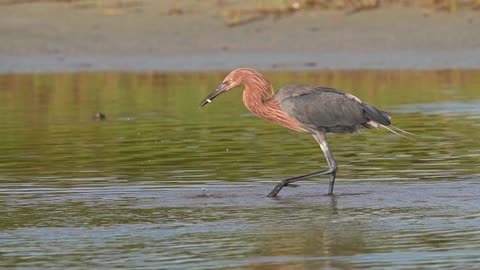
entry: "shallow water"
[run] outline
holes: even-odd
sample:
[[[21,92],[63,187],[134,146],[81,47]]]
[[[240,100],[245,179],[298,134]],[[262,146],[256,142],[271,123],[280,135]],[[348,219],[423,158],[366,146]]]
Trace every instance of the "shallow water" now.
[[[138,74],[116,73],[39,74],[0,75],[0,140],[0,267],[24,269],[68,268],[169,269],[420,269],[475,269],[480,263],[480,199],[480,146],[480,70],[443,70],[439,71],[362,71],[266,72],[276,88],[286,83],[299,82],[330,86],[343,89],[378,107],[391,112],[396,126],[417,134],[416,141],[407,140],[383,130],[365,130],[356,134],[328,136],[339,167],[334,197],[326,196],[328,181],[325,177],[300,182],[300,188],[285,188],[276,199],[264,197],[279,179],[323,169],[326,165],[319,147],[309,135],[293,132],[258,119],[248,113],[241,102],[241,91],[232,91],[202,109],[198,108],[199,101],[222,81],[224,73],[154,73]],[[103,122],[91,118],[99,111],[108,116]]]

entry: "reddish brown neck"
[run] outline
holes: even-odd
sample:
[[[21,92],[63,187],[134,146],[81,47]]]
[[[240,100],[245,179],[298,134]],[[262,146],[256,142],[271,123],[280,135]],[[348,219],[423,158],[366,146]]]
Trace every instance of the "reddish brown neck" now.
[[[281,109],[280,104],[275,100],[271,98],[275,95],[271,84],[265,77],[258,73],[256,74],[249,74],[244,77],[243,83],[245,87],[243,94],[243,101],[247,109],[261,118],[281,125],[297,131],[305,131],[296,121],[291,118]]]
[[[262,76],[250,76],[244,80],[244,84],[245,88],[243,94],[243,101],[246,107],[253,113],[263,118],[262,114],[264,113],[264,107],[269,105],[266,102],[272,98],[274,94],[273,88],[271,84],[267,79]]]

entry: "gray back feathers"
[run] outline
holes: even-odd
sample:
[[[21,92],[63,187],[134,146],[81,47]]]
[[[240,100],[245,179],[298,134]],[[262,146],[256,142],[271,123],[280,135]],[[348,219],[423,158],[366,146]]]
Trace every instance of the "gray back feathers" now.
[[[370,105],[363,103],[352,95],[348,95],[335,89],[308,85],[296,84],[291,84],[280,88],[274,98],[280,103],[282,109],[291,117],[304,126],[307,130],[338,133],[347,133],[355,131],[362,126],[367,126],[368,121],[373,121],[385,125],[390,125],[390,121],[387,114],[377,109]]]

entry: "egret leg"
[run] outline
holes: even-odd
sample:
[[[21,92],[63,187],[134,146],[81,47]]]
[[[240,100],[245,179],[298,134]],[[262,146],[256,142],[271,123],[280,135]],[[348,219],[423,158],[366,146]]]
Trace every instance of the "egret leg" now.
[[[328,169],[312,173],[286,179],[277,184],[274,188],[268,195],[268,197],[275,197],[280,192],[282,188],[294,182],[316,176],[324,175],[328,174],[330,179],[329,186],[328,195],[332,195],[336,176],[337,165],[334,159],[330,149],[327,142],[325,134],[322,132],[318,132],[312,135],[320,146],[324,154],[327,161],[329,167]]]

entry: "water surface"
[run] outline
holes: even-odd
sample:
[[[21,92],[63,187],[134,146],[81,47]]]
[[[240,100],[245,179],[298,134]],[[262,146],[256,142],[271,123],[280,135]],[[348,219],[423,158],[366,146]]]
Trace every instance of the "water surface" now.
[[[241,90],[232,91],[199,110],[198,103],[223,79],[224,73],[97,73],[4,75],[0,76],[0,206],[0,267],[24,269],[68,268],[169,269],[386,269],[452,268],[473,269],[480,263],[479,165],[480,157],[480,70],[400,71],[368,71],[266,72],[276,88],[287,83],[299,82],[330,86],[345,90],[376,106],[392,113],[394,124],[418,135],[413,142],[382,130],[365,130],[357,134],[331,135],[329,141],[339,166],[334,197],[326,196],[328,181],[325,176],[301,182],[299,188],[285,188],[276,199],[265,197],[276,182],[284,178],[323,169],[326,165],[322,153],[311,136],[287,130],[252,116],[241,103]],[[92,118],[98,112],[104,112],[108,117],[103,121]]]

